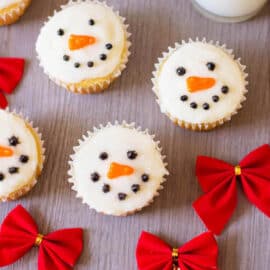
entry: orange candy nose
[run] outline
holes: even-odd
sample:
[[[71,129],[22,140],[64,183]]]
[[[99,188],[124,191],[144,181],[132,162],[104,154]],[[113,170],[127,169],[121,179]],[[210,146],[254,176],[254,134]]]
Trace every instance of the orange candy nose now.
[[[0,147],[0,157],[9,157],[13,156],[13,150],[9,148],[1,146]]]
[[[132,175],[134,173],[134,169],[132,167],[125,165],[120,164],[115,162],[112,162],[108,171],[107,176],[110,179],[114,179],[119,177],[124,176]]]
[[[195,92],[201,91],[203,90],[207,90],[215,85],[216,81],[215,79],[211,78],[205,78],[193,76],[194,77],[188,77],[187,79],[187,83],[188,91],[192,93]]]
[[[78,50],[87,46],[94,44],[96,42],[96,38],[92,36],[80,35],[70,35],[68,43],[70,51],[71,50]]]

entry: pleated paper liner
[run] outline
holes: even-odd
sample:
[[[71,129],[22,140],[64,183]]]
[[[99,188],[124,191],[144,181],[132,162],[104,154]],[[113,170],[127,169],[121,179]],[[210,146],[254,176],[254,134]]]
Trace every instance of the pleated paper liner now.
[[[9,6],[3,9],[0,9],[0,26],[7,25],[14,23],[20,19],[20,18],[25,12],[28,6],[30,5],[31,1],[32,0],[22,0],[18,3],[12,4]]]

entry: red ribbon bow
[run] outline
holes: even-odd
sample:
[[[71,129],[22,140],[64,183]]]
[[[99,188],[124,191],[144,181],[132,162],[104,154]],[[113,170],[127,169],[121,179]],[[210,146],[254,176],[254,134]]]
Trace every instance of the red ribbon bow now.
[[[25,63],[24,59],[16,58],[0,58],[0,108],[5,109],[8,105],[8,103],[4,93],[9,94],[11,94],[14,90],[20,81],[22,77],[24,70],[24,63]]]
[[[26,254],[33,246],[39,246],[38,267],[39,270],[72,270],[82,251],[83,245],[83,231],[79,228],[59,230],[44,236],[38,233],[37,225],[28,212],[21,206],[18,206],[13,210],[11,211],[5,219],[1,227],[0,234],[0,267],[9,265],[15,262]]]
[[[170,270],[174,269],[189,270],[217,270],[218,245],[212,233],[208,232],[200,235],[181,247],[176,249],[174,249],[156,236],[147,232],[142,232],[142,233],[138,242],[136,253],[137,261],[139,270]]]
[[[199,182],[205,194],[200,197],[193,205],[195,210],[205,224],[208,229],[218,235],[222,232],[225,226],[231,217],[237,205],[237,178],[241,182],[242,188],[248,199],[253,204],[269,217],[270,217],[270,145],[263,145],[247,155],[237,166],[233,166],[223,161],[208,157],[200,156],[197,158],[196,172]]]

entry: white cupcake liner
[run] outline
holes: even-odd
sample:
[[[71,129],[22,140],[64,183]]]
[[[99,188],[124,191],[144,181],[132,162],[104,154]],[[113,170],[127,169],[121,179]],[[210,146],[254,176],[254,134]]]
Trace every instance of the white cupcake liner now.
[[[125,36],[126,40],[125,41],[125,46],[121,60],[119,64],[115,70],[108,76],[109,79],[101,79],[94,83],[88,83],[87,87],[83,87],[79,84],[82,82],[72,83],[66,83],[56,78],[51,76],[49,72],[42,64],[39,56],[37,53],[37,57],[39,61],[39,65],[47,76],[58,85],[72,92],[81,94],[96,93],[100,92],[108,88],[112,82],[116,79],[121,76],[122,72],[126,69],[130,54],[131,56],[130,48],[132,44],[130,40],[131,34],[128,30],[129,26],[126,22],[126,18],[121,16],[118,10],[115,10],[113,6],[109,6],[105,1],[93,0],[70,0],[67,4],[61,6],[61,11],[68,7],[76,5],[82,3],[91,3],[98,4],[110,9],[117,15],[121,22],[124,28]],[[44,24],[40,31],[41,34],[42,29],[51,18],[59,12],[55,9],[53,16],[49,16],[47,21]],[[85,81],[91,80],[91,78],[84,80]]]
[[[78,145],[73,148],[74,152],[70,157],[69,164],[70,168],[68,171],[68,182],[72,184],[72,189],[77,193],[76,197],[82,200],[83,204],[88,204],[89,208],[94,210],[98,213],[103,213],[101,214],[109,215],[92,207],[85,201],[83,197],[78,194],[78,191],[76,186],[76,182],[73,164],[74,159],[77,152],[96,134],[102,130],[109,127],[115,126],[119,126],[135,130],[143,134],[150,136],[155,144],[157,149],[161,156],[166,172],[163,176],[163,178],[158,188],[155,192],[153,196],[143,207],[139,208],[133,210],[128,212],[124,212],[119,215],[112,215],[115,216],[124,216],[131,215],[142,210],[144,208],[152,203],[156,197],[160,195],[159,192],[160,190],[164,189],[163,184],[167,181],[165,177],[169,175],[169,171],[167,169],[168,164],[165,162],[166,156],[162,154],[162,149],[160,145],[160,141],[155,141],[155,135],[150,134],[148,129],[142,130],[140,126],[138,128],[134,122],[129,124],[124,120],[121,124],[117,121],[113,124],[109,122],[107,125],[101,125],[97,128],[98,127],[93,127],[93,131],[88,131],[86,135],[83,135],[82,139],[78,139]]]
[[[248,92],[247,86],[248,84],[247,78],[249,73],[246,73],[246,66],[241,64],[241,58],[235,58],[235,56],[232,49],[228,49],[226,44],[221,45],[219,41],[215,42],[211,40],[208,42],[204,37],[201,41],[198,37],[194,40],[190,39],[187,41],[184,40],[180,43],[175,43],[174,47],[168,47],[168,51],[162,53],[162,57],[158,58],[158,62],[155,65],[155,71],[151,74],[153,75],[152,80],[153,86],[152,90],[156,95],[156,100],[160,107],[159,91],[158,86],[158,77],[162,66],[165,62],[173,53],[184,45],[189,43],[200,42],[213,45],[221,49],[230,56],[231,56],[233,61],[237,63],[239,68],[242,72],[242,75],[245,81],[245,88],[242,94],[243,94],[237,107],[235,111],[232,112],[226,116],[214,122],[204,123],[190,123],[182,119],[177,119],[179,118],[173,117],[167,110],[161,111],[167,116],[176,124],[184,128],[189,129],[195,131],[205,131],[210,130],[227,122],[231,120],[232,116],[237,114],[242,107],[243,102],[246,100],[246,96]]]
[[[29,5],[30,5],[31,1],[32,0],[22,0],[21,2],[17,3],[18,5],[14,8],[11,9],[7,12],[1,13],[0,11],[0,26],[14,23],[22,16]]]
[[[41,158],[40,164],[38,164],[38,169],[37,167],[36,175],[32,180],[31,182],[21,187],[17,190],[16,190],[7,196],[3,197],[0,197],[0,202],[3,202],[15,200],[29,192],[36,184],[37,182],[37,178],[41,173],[42,172],[45,160],[45,151],[44,142],[42,138],[42,134],[39,132],[39,128],[34,126],[32,121],[30,121],[28,117],[24,117],[22,113],[21,112],[17,113],[15,110],[11,111],[10,111],[8,107],[5,111],[23,120],[28,127],[35,133],[36,138],[34,138],[38,140],[38,150],[40,151],[39,155],[40,154],[39,158]]]

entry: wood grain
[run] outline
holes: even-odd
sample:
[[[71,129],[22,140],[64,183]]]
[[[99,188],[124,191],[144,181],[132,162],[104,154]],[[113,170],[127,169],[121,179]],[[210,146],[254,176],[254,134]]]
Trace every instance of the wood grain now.
[[[15,206],[20,202],[36,217],[42,234],[63,227],[82,226],[85,230],[85,250],[76,269],[108,270],[137,269],[134,253],[138,237],[142,230],[147,230],[160,235],[175,245],[183,243],[204,231],[204,227],[191,208],[191,204],[201,193],[194,175],[194,162],[198,154],[212,155],[236,164],[248,151],[264,143],[270,143],[270,89],[269,74],[270,8],[269,3],[260,15],[251,21],[239,24],[221,24],[210,21],[198,14],[187,0],[110,0],[109,3],[114,5],[128,21],[132,35],[132,57],[124,74],[107,92],[97,95],[82,96],[71,94],[50,82],[39,67],[35,54],[35,42],[42,24],[64,0],[35,0],[19,23],[8,27],[0,27],[0,55],[5,56],[18,56],[27,58],[26,74],[20,87],[10,99],[11,108],[20,111],[31,118],[40,128],[46,141],[47,155],[46,165],[38,184],[29,195],[19,201],[0,205],[0,221]],[[134,121],[144,128],[149,128],[160,139],[169,164],[170,176],[161,194],[151,206],[136,215],[124,218],[116,218],[101,215],[91,211],[76,198],[67,181],[68,157],[77,141],[85,132],[97,124],[118,120]],[[248,99],[240,113],[229,123],[220,128],[210,132],[202,133],[187,131],[173,125],[168,118],[162,115],[152,93],[151,74],[154,62],[164,49],[178,41],[197,36],[220,41],[235,49],[236,53],[248,67],[249,78],[250,82]],[[219,265],[221,270],[268,270],[270,265],[270,220],[251,205],[239,191],[239,204],[229,227],[218,240],[220,247],[220,256]],[[36,269],[37,251],[35,249],[14,265],[3,269],[7,270],[18,269],[23,270]]]

